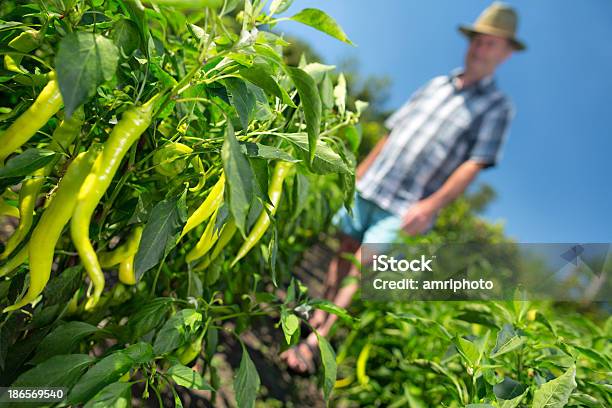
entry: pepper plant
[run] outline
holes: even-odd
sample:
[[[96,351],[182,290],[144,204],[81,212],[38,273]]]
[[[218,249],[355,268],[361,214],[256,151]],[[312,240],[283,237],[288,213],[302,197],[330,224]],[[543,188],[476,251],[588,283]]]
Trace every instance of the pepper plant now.
[[[0,6],[0,53],[4,62],[0,77],[0,171],[2,215],[19,218],[16,229],[7,239],[2,256],[0,291],[0,383],[11,387],[64,387],[68,405],[129,404],[131,389],[139,390],[141,398],[156,398],[162,405],[162,394],[171,393],[180,407],[176,385],[208,391],[213,402],[219,383],[212,361],[226,320],[237,322],[230,332],[239,341],[255,315],[278,317],[288,345],[299,340],[299,321],[312,306],[343,313],[325,302],[311,302],[292,282],[283,301],[266,288],[285,287],[291,280],[287,271],[294,259],[284,248],[343,203],[349,207],[354,191],[354,164],[360,138],[355,126],[366,103],[356,101],[353,112],[347,108],[346,80],[329,66],[303,59],[299,66],[287,66],[281,55],[286,43],[278,27],[287,20],[303,23],[350,44],[350,40],[330,16],[318,9],[305,9],[290,17],[278,17],[293,1],[179,0],[55,0],[31,2],[5,1]],[[234,385],[237,406],[254,406],[260,380],[245,346]],[[336,372],[334,353],[328,342],[321,338],[323,393],[330,394]],[[323,196],[330,179],[335,185],[331,207]]]

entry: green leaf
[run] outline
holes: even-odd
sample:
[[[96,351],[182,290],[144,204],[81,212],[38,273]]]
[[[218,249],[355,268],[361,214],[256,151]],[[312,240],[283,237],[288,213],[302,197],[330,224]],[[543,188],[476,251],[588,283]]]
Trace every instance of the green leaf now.
[[[250,121],[251,117],[256,101],[255,96],[246,85],[244,81],[238,78],[232,78],[234,77],[225,79],[226,87],[230,95],[231,102],[238,114],[242,128],[246,130]]]
[[[577,402],[587,407],[592,408],[604,408],[604,405],[597,400],[597,399],[590,395],[582,393],[572,393],[570,403],[574,403]],[[503,407],[506,408],[508,407]]]
[[[80,32],[68,34],[61,40],[56,58],[56,67],[57,77],[65,108],[66,117],[69,118],[77,107],[86,102],[88,98],[94,95],[97,87],[114,76],[119,56],[118,50],[111,40],[106,38],[99,34]]]
[[[309,164],[313,161],[320,131],[322,108],[321,101],[316,84],[312,77],[307,73],[299,68],[287,67],[287,71],[297,89],[300,98],[300,102],[304,111],[304,115],[306,123],[306,129],[308,134],[309,158]]]
[[[316,84],[319,84],[323,80],[325,75],[329,75],[329,72],[335,70],[336,66],[332,65],[327,65],[315,62],[316,63],[310,63],[301,68],[312,77]]]
[[[270,94],[275,96],[282,100],[286,104],[295,108],[296,106],[287,93],[276,81],[270,74],[266,64],[259,63],[247,68],[243,68],[239,70],[239,73],[242,77]]]
[[[497,338],[496,344],[490,354],[490,358],[495,358],[499,356],[514,350],[519,347],[524,343],[525,339],[517,334],[511,325],[507,324],[499,331]]]
[[[296,163],[301,161],[300,159],[296,159],[286,152],[275,147],[265,145],[257,143],[249,142],[240,142],[240,145],[244,154],[245,154],[249,157],[256,158],[260,158],[270,160],[281,160],[289,162]]]
[[[228,124],[221,153],[226,180],[226,192],[228,200],[230,212],[242,234],[245,235],[246,225],[246,221],[250,206],[254,196],[255,188],[254,182],[255,176],[247,158],[243,152],[234,134],[233,128]]]
[[[572,344],[569,344],[570,347],[578,351],[582,355],[587,357],[593,361],[599,363],[603,367],[608,370],[612,370],[612,366],[609,359],[604,355],[600,353],[596,350],[591,348],[587,348]]]
[[[324,399],[328,400],[334,387],[337,375],[337,368],[335,352],[325,337],[319,335],[319,333],[315,331],[318,341],[323,370],[323,385]]]
[[[151,331],[157,328],[160,324],[166,320],[166,314],[169,309],[172,300],[167,298],[157,298],[142,306],[131,316],[127,326],[129,335],[135,340],[140,338]]]
[[[444,340],[452,340],[453,337],[444,326],[437,322],[433,320],[424,318],[411,314],[406,313],[400,314],[389,313],[389,315],[395,318],[405,320],[414,324],[423,329],[423,331],[438,337]]]
[[[348,142],[352,152],[355,154],[357,154],[361,140],[361,133],[356,126],[351,125],[344,127],[344,137]]]
[[[45,306],[47,307],[51,305],[64,305],[71,299],[74,294],[82,284],[82,279],[81,279],[83,268],[80,264],[66,269],[49,281],[43,292],[43,297],[45,300]]]
[[[272,112],[270,106],[268,97],[264,91],[259,87],[251,83],[247,83],[247,88],[254,94],[255,98],[255,108],[253,114],[253,119],[260,122],[264,122],[270,120],[275,116]]]
[[[296,172],[296,174],[293,191],[294,195],[294,202],[292,219],[296,219],[308,204],[308,197],[310,189],[310,183],[307,177],[301,173]]]
[[[123,18],[114,23],[111,33],[111,37],[113,41],[121,51],[124,56],[130,56],[140,45],[140,36],[137,25],[130,20]]]
[[[155,205],[151,212],[149,219],[144,228],[140,244],[135,259],[135,273],[138,281],[140,280],[143,274],[155,266],[174,246],[186,219],[186,214],[185,193],[179,198],[176,197],[164,200]]]
[[[527,394],[529,390],[527,386],[511,379],[506,376],[502,382],[493,386],[493,390],[500,408],[516,408]]]
[[[336,21],[324,12],[318,9],[311,8],[307,8],[289,18],[293,20],[312,27],[346,43],[353,45],[353,44]]]
[[[330,109],[334,107],[333,86],[332,81],[329,74],[325,73],[322,81],[320,87],[320,95],[322,104],[326,109]]]
[[[277,14],[281,13],[285,11],[290,7],[294,0],[273,0],[270,5],[269,13],[270,15]]]
[[[89,400],[107,385],[117,381],[122,376],[134,365],[134,361],[126,354],[122,350],[111,354],[101,359],[83,375],[72,389],[68,397],[68,404],[74,404],[83,403]]]
[[[193,309],[183,309],[178,312],[169,319],[165,323],[157,334],[153,347],[155,354],[160,355],[170,352],[183,345],[186,341],[188,337],[188,333],[195,331],[200,326],[202,319],[202,314]]]
[[[71,354],[69,355],[58,355],[50,358],[42,363],[20,375],[12,384],[13,387],[71,387],[87,368],[94,358],[84,354]]]
[[[335,152],[324,142],[320,140],[317,143],[314,158],[312,162],[311,169],[314,172],[319,174],[336,173],[344,173],[351,174],[352,172],[339,155]],[[279,134],[279,135],[293,144],[297,148],[299,153],[307,160],[310,151],[308,137],[305,133],[294,133],[292,134]]]
[[[115,382],[106,386],[101,390],[90,400],[85,404],[84,408],[126,408],[131,406],[131,392],[130,392],[132,384],[128,382]]]
[[[575,380],[576,370],[576,366],[571,366],[565,373],[557,378],[546,383],[541,386],[535,391],[533,401],[532,408],[561,408],[566,405],[573,390],[577,385]]]
[[[65,354],[69,354],[81,340],[93,333],[99,330],[97,327],[87,323],[78,321],[73,321],[61,325],[56,328],[48,335],[42,341],[37,348],[36,354],[30,363],[36,364],[40,363],[55,355]]]
[[[545,315],[538,311],[537,313],[536,311],[536,316],[535,321],[536,321],[542,324],[550,330],[554,337],[557,337],[557,333],[555,328],[552,324],[546,317]]]
[[[474,343],[469,340],[465,339],[461,337],[456,337],[454,341],[455,344],[459,353],[466,361],[471,367],[476,367],[479,365],[480,359],[482,356],[477,347]]]
[[[299,327],[299,321],[298,317],[294,314],[289,312],[284,308],[281,313],[281,324],[282,328],[287,344],[291,344],[291,339],[293,335]]]
[[[127,347],[122,352],[128,356],[137,364],[144,364],[149,362],[154,359],[153,349],[151,344],[144,342],[140,342]]]
[[[224,2],[223,0],[155,0],[154,2],[150,0],[145,0],[146,3],[154,3],[161,6],[165,6],[174,7],[180,9],[187,8],[191,9],[206,8],[217,8],[222,6]]]
[[[56,158],[57,154],[56,152],[50,150],[31,148],[26,150],[22,153],[10,159],[4,167],[0,168],[0,179],[7,179],[26,176],[43,167],[50,163]]]
[[[206,383],[202,376],[197,372],[186,366],[178,364],[168,368],[167,375],[171,377],[176,384],[192,389],[202,390],[209,391],[213,391],[213,389],[210,385]]]
[[[354,322],[354,319],[348,313],[345,309],[336,305],[332,302],[327,300],[317,300],[309,303],[309,305],[313,307],[324,311],[329,313],[334,314],[346,322],[350,324]]]
[[[251,408],[255,406],[255,401],[260,385],[260,378],[256,368],[248,353],[248,352],[244,345],[242,347],[242,356],[240,364],[234,383],[234,389],[236,398],[237,406],[243,408]]]

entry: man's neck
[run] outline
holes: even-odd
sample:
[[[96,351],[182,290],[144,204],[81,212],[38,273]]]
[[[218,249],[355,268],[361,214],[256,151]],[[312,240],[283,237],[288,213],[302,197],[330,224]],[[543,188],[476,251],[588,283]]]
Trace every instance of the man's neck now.
[[[477,74],[466,71],[457,77],[459,87],[463,89],[469,87],[474,84],[493,73],[481,74]]]

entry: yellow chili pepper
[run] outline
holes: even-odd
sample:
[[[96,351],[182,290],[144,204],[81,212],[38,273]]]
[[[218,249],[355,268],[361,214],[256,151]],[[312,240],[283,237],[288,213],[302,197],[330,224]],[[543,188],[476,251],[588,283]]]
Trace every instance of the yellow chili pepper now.
[[[134,106],[125,111],[120,121],[116,124],[104,145],[91,170],[78,194],[71,224],[71,233],[72,239],[94,288],[93,296],[89,298],[85,306],[85,310],[90,310],[97,304],[105,286],[105,278],[99,263],[97,255],[89,239],[89,227],[92,216],[99,202],[108,188],[123,158],[130,148],[140,137],[149,126],[152,120],[155,97],[142,106]]]
[[[219,179],[210,192],[204,201],[194,212],[188,219],[183,229],[179,238],[181,238],[194,228],[206,221],[220,205],[223,200],[223,196],[225,184],[225,177],[222,173]]]
[[[272,205],[268,205],[268,210],[270,214],[274,215],[278,206],[282,194],[283,182],[289,171],[293,167],[293,163],[281,161],[278,161],[276,165],[272,176],[272,180],[269,186],[268,196]],[[240,248],[236,256],[230,265],[233,266],[248,253],[263,236],[270,224],[270,218],[267,212],[263,210],[246,239]]]
[[[54,114],[58,112],[63,102],[57,81],[53,72],[49,74],[50,80],[38,96],[32,105],[9,126],[0,136],[0,165],[2,165],[7,157],[29,140]]]
[[[28,245],[28,254],[30,261],[30,284],[26,295],[15,304],[4,309],[4,312],[18,309],[35,300],[43,290],[49,279],[53,263],[55,246],[65,225],[71,217],[75,204],[75,197],[92,166],[97,152],[92,149],[89,153],[80,153],[70,165],[66,173],[60,182],[55,195],[51,200],[50,204],[41,217],[33,232]]]

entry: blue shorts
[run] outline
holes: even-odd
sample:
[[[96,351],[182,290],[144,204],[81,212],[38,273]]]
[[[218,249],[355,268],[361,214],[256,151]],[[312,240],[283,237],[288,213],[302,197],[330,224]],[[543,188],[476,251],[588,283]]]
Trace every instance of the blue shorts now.
[[[341,232],[352,237],[361,243],[369,243],[388,244],[394,242],[402,226],[402,218],[380,207],[375,203],[364,198],[356,192],[353,207],[353,216],[349,215],[347,210],[343,207],[335,214],[332,221],[334,225],[338,227]]]

